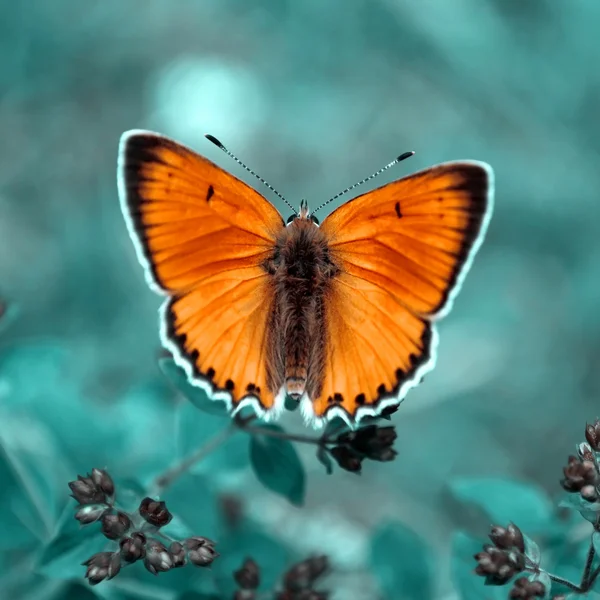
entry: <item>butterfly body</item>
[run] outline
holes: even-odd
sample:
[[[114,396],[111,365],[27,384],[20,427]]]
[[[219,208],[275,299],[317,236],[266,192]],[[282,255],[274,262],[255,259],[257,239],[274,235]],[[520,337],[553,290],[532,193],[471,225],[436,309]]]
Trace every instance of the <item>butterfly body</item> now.
[[[298,400],[306,420],[319,427],[336,415],[355,427],[362,418],[393,409],[435,364],[437,339],[436,322],[447,314],[481,243],[491,215],[493,198],[492,169],[483,162],[465,161],[442,164],[408,176],[345,202],[317,225],[305,202],[287,224],[272,204],[251,187],[192,150],[153,132],[131,131],[122,136],[118,172],[119,193],[123,215],[150,286],[166,298],[161,310],[161,341],[194,384],[235,411],[248,404],[267,419],[281,412],[286,395]]]
[[[324,304],[328,289],[339,268],[331,259],[326,237],[315,223],[300,211],[299,215],[278,234],[273,254],[264,264],[265,270],[272,279],[273,295],[273,304],[269,320],[267,350],[267,379],[271,392],[275,394],[283,387],[288,395],[297,400],[305,393],[310,397],[317,397],[321,391],[323,378],[327,323],[324,314]]]

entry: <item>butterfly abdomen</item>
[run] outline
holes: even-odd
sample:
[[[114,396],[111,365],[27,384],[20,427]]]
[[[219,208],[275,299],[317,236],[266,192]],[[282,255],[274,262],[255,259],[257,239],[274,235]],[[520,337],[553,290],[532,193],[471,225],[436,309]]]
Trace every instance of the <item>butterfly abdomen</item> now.
[[[324,319],[323,303],[329,282],[339,269],[331,262],[325,238],[316,225],[309,220],[297,218],[278,238],[274,253],[263,267],[273,276],[274,301],[270,318],[267,348],[267,380],[273,393],[278,393],[283,387],[288,395],[298,400],[306,392],[311,398],[320,393],[324,377],[324,366],[326,331],[327,324]]]

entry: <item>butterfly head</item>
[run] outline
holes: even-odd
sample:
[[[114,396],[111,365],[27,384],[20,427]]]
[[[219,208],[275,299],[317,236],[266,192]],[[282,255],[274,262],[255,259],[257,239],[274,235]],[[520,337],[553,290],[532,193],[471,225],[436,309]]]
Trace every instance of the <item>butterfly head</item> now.
[[[287,221],[287,225],[292,224],[296,219],[303,220],[307,220],[312,222],[317,225],[319,225],[319,220],[310,212],[308,204],[306,200],[302,199],[300,205],[299,211],[295,214],[290,216]]]

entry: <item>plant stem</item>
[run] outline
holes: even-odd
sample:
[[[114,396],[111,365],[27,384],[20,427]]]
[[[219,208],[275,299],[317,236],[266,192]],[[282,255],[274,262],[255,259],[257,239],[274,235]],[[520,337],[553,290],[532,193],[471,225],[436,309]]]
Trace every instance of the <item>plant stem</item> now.
[[[595,549],[592,541],[590,541],[590,545],[582,578],[581,583],[581,588],[584,590],[588,590],[590,586],[590,575],[593,562],[595,555]]]
[[[568,580],[558,576],[554,575],[551,573],[547,572],[547,574],[552,581],[560,584],[574,591],[579,592],[585,591],[579,586],[573,583]]]
[[[321,438],[316,438],[308,436],[286,433],[288,432],[279,431],[267,428],[251,426],[252,425],[240,425],[241,430],[253,435],[261,435],[303,443],[318,445],[329,443],[328,441]]]
[[[181,475],[187,471],[197,462],[205,457],[230,438],[239,428],[233,423],[226,428],[218,432],[203,445],[194,452],[186,457],[180,462],[172,467],[162,474],[157,477],[151,487],[152,491],[152,495],[159,495],[165,488],[169,486]]]
[[[594,584],[600,573],[600,566],[598,566],[591,574],[589,577],[587,585],[586,591],[591,589]]]

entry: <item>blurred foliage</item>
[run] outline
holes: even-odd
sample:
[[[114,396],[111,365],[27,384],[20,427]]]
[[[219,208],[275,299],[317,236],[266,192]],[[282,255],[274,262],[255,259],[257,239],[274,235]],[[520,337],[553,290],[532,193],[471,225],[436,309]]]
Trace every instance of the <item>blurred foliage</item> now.
[[[486,588],[472,575],[474,547],[492,519],[524,520],[558,574],[575,577],[588,548],[575,520],[554,510],[561,467],[586,421],[598,415],[600,335],[598,266],[600,259],[598,73],[600,4],[595,0],[561,3],[550,0],[373,0],[278,0],[206,0],[202,2],[76,2],[72,0],[4,2],[0,4],[0,397],[0,585],[4,596],[22,599],[207,600],[233,591],[231,573],[250,554],[264,567],[266,587],[293,561],[313,552],[329,554],[334,568],[327,584],[338,599],[365,600],[388,598],[393,586],[408,586],[398,598],[506,598],[504,588]],[[294,445],[307,482],[284,488],[305,503],[299,509],[251,472],[247,434],[239,432],[163,493],[182,526],[216,539],[221,555],[211,573],[180,570],[153,578],[137,564],[93,589],[83,583],[81,563],[100,539],[75,528],[66,482],[95,466],[106,467],[135,498],[161,474],[227,425],[227,420],[181,398],[181,380],[159,356],[157,312],[160,299],[147,290],[120,213],[115,180],[117,143],[122,131],[136,127],[156,130],[187,143],[245,180],[247,175],[201,136],[212,132],[296,205],[304,197],[317,204],[411,148],[416,156],[380,178],[376,185],[438,162],[468,157],[489,162],[496,172],[496,207],[488,235],[451,315],[441,324],[438,367],[393,416],[399,454],[394,462],[369,464],[360,477],[335,469],[329,476],[314,456],[314,447]],[[220,500],[224,495],[242,499],[242,520],[233,527]],[[288,431],[302,431],[301,416],[290,412],[280,422]],[[282,203],[265,193],[288,217]]]

